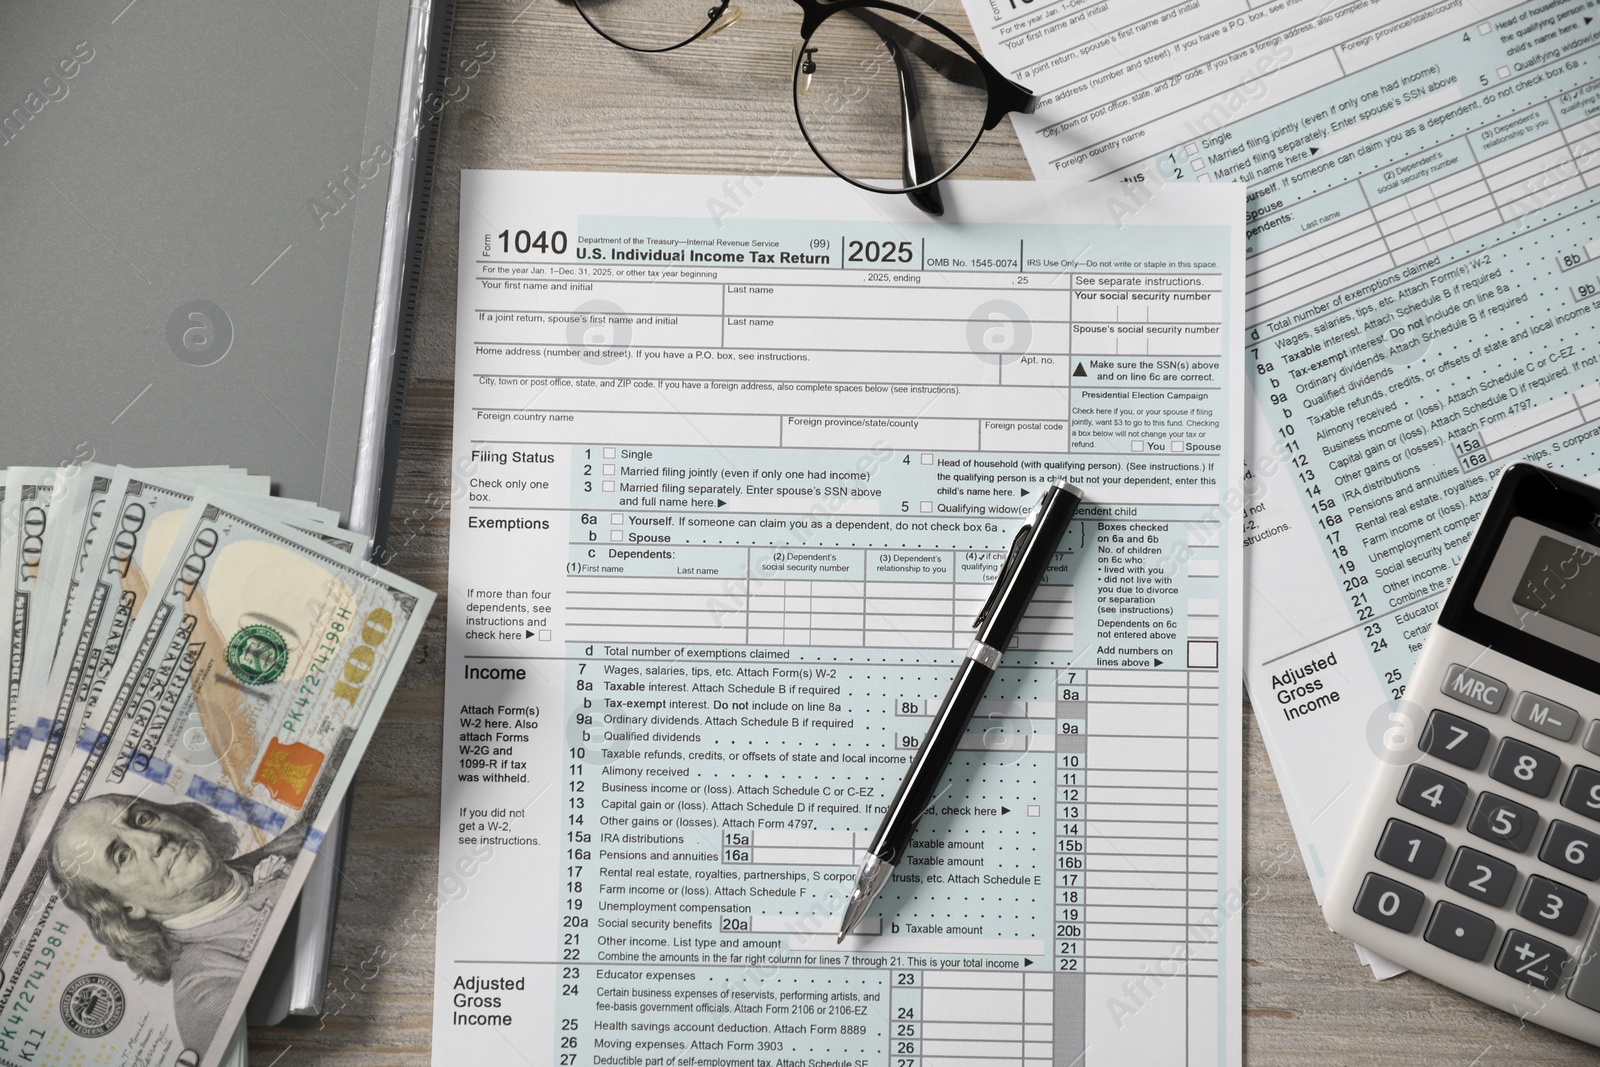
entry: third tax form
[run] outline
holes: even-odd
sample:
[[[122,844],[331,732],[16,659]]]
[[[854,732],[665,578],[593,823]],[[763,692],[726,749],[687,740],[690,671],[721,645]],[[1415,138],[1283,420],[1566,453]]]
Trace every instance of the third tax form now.
[[[1247,669],[1251,695],[1314,886],[1321,894],[1375,758],[1400,745],[1413,717],[1395,704],[1497,469],[1519,457],[1586,478],[1600,470],[1600,317],[1594,314],[1600,275],[1600,22],[1586,2],[1462,3],[1201,0],[1099,4],[966,0],[987,56],[1044,98],[1038,114],[1014,119],[1037,175],[1105,180],[1130,210],[1175,183],[1248,181],[1249,322],[1246,355],[1257,403],[1250,459],[1283,456],[1285,464],[1253,465],[1246,533],[1250,615]]]

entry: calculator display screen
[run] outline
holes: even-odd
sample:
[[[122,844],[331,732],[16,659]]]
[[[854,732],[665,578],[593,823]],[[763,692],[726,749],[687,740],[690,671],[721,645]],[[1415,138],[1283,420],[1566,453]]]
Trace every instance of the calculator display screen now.
[[[1595,635],[1600,635],[1600,555],[1551,536],[1539,536],[1512,598],[1517,605]]]
[[[1522,462],[1506,466],[1435,624],[1539,671],[1600,696],[1600,485],[1591,485]]]

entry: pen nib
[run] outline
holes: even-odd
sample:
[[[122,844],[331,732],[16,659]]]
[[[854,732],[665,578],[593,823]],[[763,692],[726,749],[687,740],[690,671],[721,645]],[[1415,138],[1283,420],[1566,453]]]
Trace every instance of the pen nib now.
[[[856,927],[888,880],[894,869],[893,865],[870,853],[864,861],[856,879],[854,887],[843,914],[837,944]]]

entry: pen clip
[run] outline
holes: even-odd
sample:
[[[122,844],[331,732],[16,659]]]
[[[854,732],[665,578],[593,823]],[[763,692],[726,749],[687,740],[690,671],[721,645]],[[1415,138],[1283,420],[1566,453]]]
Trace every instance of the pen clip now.
[[[1014,538],[991,593],[971,625],[975,629],[982,626],[994,607],[1003,590],[1012,571],[1018,563],[1035,529],[1035,521],[1031,521],[1019,530]]]

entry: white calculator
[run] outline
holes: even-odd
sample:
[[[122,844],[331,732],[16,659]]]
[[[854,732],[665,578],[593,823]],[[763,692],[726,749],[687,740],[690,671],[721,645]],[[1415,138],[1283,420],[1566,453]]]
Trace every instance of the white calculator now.
[[[1424,976],[1537,1024],[1600,1045],[1600,708],[1600,490],[1529,464],[1513,464],[1503,471],[1423,649],[1400,706],[1416,726],[1409,750],[1380,764],[1323,903],[1331,929]]]

